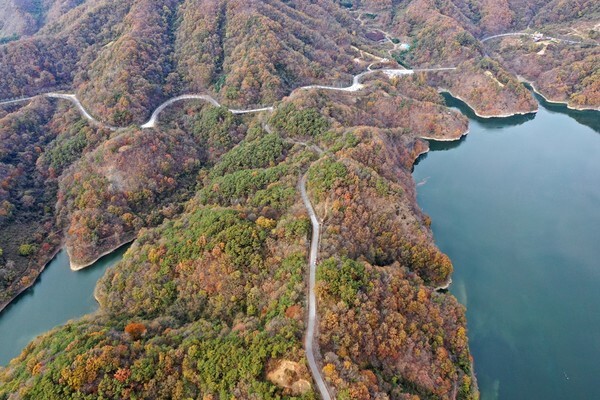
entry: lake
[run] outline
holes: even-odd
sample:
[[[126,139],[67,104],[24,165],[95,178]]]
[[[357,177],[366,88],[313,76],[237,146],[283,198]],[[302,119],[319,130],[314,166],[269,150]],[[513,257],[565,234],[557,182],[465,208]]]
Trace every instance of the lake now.
[[[83,270],[75,272],[70,270],[69,261],[66,251],[61,250],[46,268],[34,285],[22,294],[7,307],[0,315],[0,366],[6,366],[11,359],[19,355],[29,342],[39,335],[67,322],[71,319],[77,318],[97,310],[98,305],[93,296],[94,289],[98,280],[104,273],[106,269],[120,261],[128,246],[126,246],[101,259],[93,265]]]
[[[449,143],[431,142],[431,153],[422,157],[415,167],[414,178],[418,185],[418,204],[431,218],[436,245],[452,259],[455,269],[451,291],[467,308],[470,344],[475,363],[475,369],[483,400],[506,399],[600,399],[600,239],[600,112],[571,111],[564,106],[542,102],[537,115],[485,120],[476,118],[461,101],[445,96],[449,105],[459,108],[470,118],[470,134],[461,141]]]

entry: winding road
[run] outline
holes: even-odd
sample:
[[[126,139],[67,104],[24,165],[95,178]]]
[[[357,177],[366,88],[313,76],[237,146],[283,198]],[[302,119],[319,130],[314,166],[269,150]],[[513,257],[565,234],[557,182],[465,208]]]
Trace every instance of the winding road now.
[[[315,352],[315,347],[319,347],[315,339],[315,335],[317,324],[317,309],[315,289],[316,281],[316,271],[318,254],[320,237],[320,224],[318,219],[307,194],[306,187],[307,176],[305,174],[300,180],[299,185],[300,193],[306,209],[310,217],[312,228],[312,234],[309,261],[309,287],[308,306],[309,310],[308,317],[308,325],[305,337],[305,350],[310,369],[321,396],[325,400],[331,400],[331,396],[326,385],[320,370],[316,361]]]
[[[505,37],[518,36],[528,36],[532,37],[536,34],[525,32],[510,32],[489,36],[479,40],[483,43],[490,40],[497,38]],[[543,35],[542,40],[553,40],[562,42],[570,44],[584,44],[583,42],[557,38],[549,36]]]
[[[362,78],[367,75],[379,72],[386,74],[389,78],[394,77],[413,74],[419,72],[434,72],[454,70],[456,67],[419,69],[410,70],[406,69],[371,69],[373,64],[370,64],[366,71],[354,76],[351,85],[346,87],[339,87],[323,85],[309,85],[296,88],[292,93],[297,91],[318,89],[325,90],[349,92],[355,92],[361,90],[364,86],[361,82]],[[199,94],[191,94],[178,96],[168,100],[161,104],[153,113],[149,121],[139,127],[143,129],[156,127],[160,113],[175,102],[186,100],[203,100],[217,107],[221,106],[218,101],[209,95]],[[270,112],[274,111],[273,105],[268,107],[249,109],[245,110],[239,109],[228,109],[232,114],[244,114],[266,112]]]
[[[304,340],[306,356],[312,376],[322,399],[328,400],[332,398],[317,361],[320,357],[317,336],[318,328],[317,300],[315,291],[316,281],[316,273],[321,235],[321,224],[315,212],[307,193],[306,185],[307,181],[307,174],[303,174],[299,181],[298,186],[301,197],[311,222],[312,230],[309,255],[308,312],[307,327]],[[420,73],[450,71],[457,69],[454,67],[414,69],[372,69],[372,63],[366,70],[354,76],[351,85],[344,87],[339,87],[323,85],[309,85],[296,88],[293,92],[307,90],[323,90],[347,92],[357,92],[365,88],[362,79],[368,75],[381,72],[390,78],[398,77]],[[82,116],[92,124],[104,127],[112,131],[118,131],[126,128],[113,126],[100,121],[93,117],[85,108],[75,94],[51,92],[36,96],[0,101],[0,105],[11,105],[30,101],[40,96],[49,98],[69,101],[74,105]],[[162,103],[155,109],[147,122],[139,126],[142,129],[156,128],[161,113],[167,108],[177,102],[191,100],[202,100],[216,107],[222,106],[215,98],[207,94],[187,94],[174,97]],[[273,106],[259,108],[243,109],[228,109],[231,113],[239,115],[275,111]],[[498,38],[514,36],[536,36],[532,33],[524,32],[509,32],[486,37],[480,40],[483,43]],[[386,52],[391,57],[401,44],[395,42],[390,34],[380,29],[375,29],[383,34],[385,38],[393,47]],[[292,141],[290,142],[308,147],[322,155],[324,151],[317,146],[302,142]],[[544,36],[543,39],[560,41],[569,44],[584,44],[581,42]],[[448,289],[451,279],[447,284],[435,289],[436,291]],[[386,59],[364,52],[383,63]],[[265,130],[271,132],[270,127],[265,123]],[[364,25],[361,12],[358,19]]]
[[[316,340],[317,326],[317,303],[315,290],[316,280],[316,272],[320,238],[320,223],[308,197],[306,189],[307,174],[300,179],[299,190],[312,224],[312,234],[309,259],[308,315],[308,321],[304,344],[307,359],[312,375],[322,399],[331,400],[331,395],[317,363],[318,344]],[[365,87],[360,81],[367,75],[380,72],[391,78],[409,75],[419,72],[431,72],[455,70],[455,68],[399,69],[372,69],[373,64],[370,64],[366,71],[354,76],[351,85],[346,87],[338,87],[322,85],[310,85],[297,88],[291,92],[306,90],[326,90],[348,92],[357,92]],[[69,101],[74,105],[84,118],[94,125],[101,126],[113,131],[119,131],[125,129],[124,127],[116,127],[102,122],[93,117],[85,108],[75,94],[50,92],[34,96],[0,101],[0,106],[30,101],[39,96]],[[176,102],[188,100],[202,100],[216,107],[222,106],[218,101],[208,94],[186,94],[171,98],[160,105],[156,108],[147,122],[139,127],[143,129],[155,128],[158,122],[160,114],[168,107]],[[242,110],[238,109],[228,109],[232,114],[244,114],[274,111],[274,106]],[[325,152],[317,146],[302,142],[293,142],[312,149],[321,155]],[[381,31],[389,42],[393,44],[393,49],[388,51],[391,56],[397,46],[387,32]],[[270,133],[269,124],[264,124],[265,130]],[[379,58],[379,62],[385,62],[386,59]]]
[[[166,108],[176,102],[186,100],[203,100],[211,104],[216,107],[221,107],[220,103],[210,95],[182,95],[170,99],[161,104],[153,113],[149,121],[139,127],[143,129],[146,128],[154,128],[158,120],[159,114]],[[244,110],[234,109],[229,109],[230,112],[234,114],[244,114],[261,112],[268,111],[273,111],[273,106],[268,107]]]
[[[292,93],[296,91],[316,89],[349,92],[357,92],[365,86],[360,82],[364,76],[380,72],[386,74],[389,78],[415,74],[419,72],[435,72],[455,70],[456,67],[416,69],[371,69],[372,63],[366,71],[354,76],[351,85],[346,87],[338,87],[322,85],[313,85],[303,86],[295,89]],[[86,120],[96,125],[101,126],[113,131],[118,131],[126,128],[124,127],[116,127],[100,121],[93,117],[85,108],[75,94],[68,94],[62,93],[50,92],[35,96],[18,99],[13,99],[0,101],[0,106],[20,103],[30,101],[40,96],[71,101]],[[211,104],[216,107],[221,107],[220,103],[210,95],[202,94],[188,94],[174,97],[159,105],[152,114],[150,119],[144,124],[139,127],[143,129],[155,128],[161,112],[171,105],[177,102],[187,100],[202,100]],[[271,112],[275,110],[273,106],[249,109],[229,109],[230,112],[237,115],[244,114],[266,112]]]
[[[393,53],[399,49],[402,44],[400,43],[396,43],[388,32],[378,29],[378,31],[382,33],[388,42],[393,46],[392,49],[388,49],[387,52],[391,59],[392,57],[393,59]]]
[[[49,98],[61,99],[69,101],[74,104],[80,113],[90,122],[97,125],[103,126],[113,131],[116,131],[123,128],[116,127],[101,122],[96,119],[90,114],[87,111],[83,106],[77,97],[73,94],[68,94],[56,93],[53,92],[42,95]]]
[[[300,179],[299,188],[303,202],[311,220],[312,228],[312,234],[309,261],[309,267],[308,324],[305,337],[305,350],[310,369],[322,399],[331,400],[331,396],[329,392],[317,363],[315,353],[319,351],[315,337],[317,329],[317,308],[315,291],[317,262],[320,237],[320,224],[306,191],[306,174]],[[294,90],[306,90],[317,89],[350,92],[360,91],[364,86],[360,80],[365,76],[373,73],[382,72],[391,78],[399,76],[410,75],[416,72],[432,72],[453,70],[457,68],[436,68],[411,70],[403,69],[383,69],[371,70],[372,64],[365,71],[353,77],[352,85],[345,87],[337,87],[321,85],[312,85],[300,87]],[[218,101],[209,95],[201,94],[190,94],[177,96],[166,101],[156,108],[148,122],[139,127],[143,129],[156,127],[160,113],[176,102],[187,100],[203,100],[217,107],[221,106]],[[76,95],[51,92],[41,95],[50,98],[66,100],[74,104],[81,114],[91,123],[116,131],[124,129],[103,123],[94,118],[83,106]],[[234,109],[228,109],[234,114],[242,114],[264,112],[273,112],[274,106],[244,110]],[[38,96],[2,101],[0,105],[8,105],[31,100]],[[325,152],[318,147],[304,142],[293,142],[309,147],[321,155]],[[268,124],[264,124],[265,130],[270,133],[271,129]]]

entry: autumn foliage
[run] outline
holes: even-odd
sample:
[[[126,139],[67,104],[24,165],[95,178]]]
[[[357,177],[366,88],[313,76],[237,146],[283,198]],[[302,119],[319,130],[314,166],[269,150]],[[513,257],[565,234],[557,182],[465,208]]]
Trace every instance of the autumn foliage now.
[[[81,2],[27,2],[14,18],[23,20],[22,11],[35,17],[30,28],[0,41],[0,100],[65,89],[75,93],[94,117],[124,129],[114,131],[91,124],[68,102],[41,98],[0,109],[0,306],[33,281],[64,239],[75,265],[85,265],[126,242],[134,241],[122,261],[100,279],[96,292],[101,311],[60,327],[32,342],[12,364],[0,371],[0,398],[246,398],[317,397],[314,386],[299,394],[266,378],[274,366],[285,360],[300,366],[293,379],[310,382],[304,349],[307,259],[312,224],[298,193],[298,179],[306,173],[309,196],[322,223],[318,273],[321,360],[323,372],[337,399],[477,399],[478,395],[469,352],[464,309],[451,294],[435,291],[450,279],[453,264],[433,243],[429,218],[418,208],[411,168],[416,157],[429,148],[422,138],[458,139],[469,129],[466,117],[447,108],[437,89],[446,89],[466,100],[482,116],[533,111],[538,104],[514,73],[530,78],[550,97],[579,106],[598,106],[597,49],[509,40],[481,44],[482,36],[532,24],[540,28],[580,22],[577,14],[596,13],[587,0],[573,5],[555,0],[536,6],[519,1],[264,0],[102,0]],[[368,66],[398,68],[400,64],[414,68],[457,66],[457,70],[390,78],[380,72],[364,76],[360,92],[292,89],[310,84],[346,86]],[[165,108],[155,129],[137,128],[165,98],[184,93],[210,93],[227,107],[215,107],[201,101],[185,101]],[[403,50],[369,40],[365,33],[384,28],[396,42],[411,44]],[[274,113],[234,115],[228,107],[246,108],[254,105],[274,105]],[[539,59],[542,49],[553,57]]]
[[[147,330],[146,326],[144,325],[145,324],[132,322],[127,325],[126,326],[124,330],[131,338],[133,340],[137,340],[141,338],[143,334],[145,334]]]

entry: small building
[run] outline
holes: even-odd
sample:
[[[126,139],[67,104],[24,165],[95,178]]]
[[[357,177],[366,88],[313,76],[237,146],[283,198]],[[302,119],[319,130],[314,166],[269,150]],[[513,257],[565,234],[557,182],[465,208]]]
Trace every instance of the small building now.
[[[535,32],[532,37],[535,42],[538,42],[544,39],[544,35],[543,34],[539,32]]]
[[[411,46],[407,43],[403,43],[401,44],[400,44],[398,48],[402,51],[409,51]]]

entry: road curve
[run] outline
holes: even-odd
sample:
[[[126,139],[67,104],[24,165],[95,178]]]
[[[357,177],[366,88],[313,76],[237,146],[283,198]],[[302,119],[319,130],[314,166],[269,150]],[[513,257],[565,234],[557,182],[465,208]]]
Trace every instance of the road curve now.
[[[354,92],[361,90],[365,86],[360,82],[364,76],[372,74],[378,72],[383,72],[391,76],[391,74],[404,75],[409,75],[413,73],[413,70],[399,69],[371,69],[373,62],[367,68],[367,70],[353,77],[353,81],[351,85],[346,87],[339,87],[323,85],[309,85],[300,87],[294,90],[295,91],[318,89],[335,91]]]
[[[324,154],[326,152],[316,145],[307,143],[308,142],[299,141],[292,139],[288,139],[283,140],[286,142],[291,144],[295,144],[303,146],[312,150],[319,154],[320,156]],[[263,127],[267,133],[271,134],[273,132],[272,131],[269,125],[265,124]]]
[[[83,117],[95,125],[102,126],[114,131],[118,130],[119,128],[105,124],[91,116],[78,99],[75,94],[68,94],[52,92],[44,93],[36,96],[26,97],[22,98],[3,101],[0,102],[0,105],[7,105],[30,101],[34,99],[39,96],[43,96],[49,98],[60,99],[69,101],[74,104]]]
[[[179,101],[195,99],[199,100],[203,100],[211,104],[216,107],[220,107],[221,106],[218,101],[209,95],[195,95],[192,94],[188,95],[183,95],[172,98],[161,104],[153,113],[149,121],[146,123],[140,126],[142,129],[149,128],[154,128],[158,120],[159,114],[166,108],[174,103]],[[273,107],[263,107],[265,108],[260,108],[244,110],[233,109],[229,109],[230,112],[234,114],[244,114],[261,112],[266,111],[273,111]]]
[[[509,33],[504,33],[490,36],[483,38],[480,41],[483,43],[492,39],[504,37],[517,36],[528,36],[532,37],[536,34],[525,32],[507,32]],[[577,41],[557,38],[549,36],[543,35],[542,40],[553,40],[570,44],[584,44],[584,42]]]
[[[454,70],[454,67],[446,68],[413,69],[371,69],[372,63],[366,71],[354,76],[352,84],[347,87],[339,87],[320,85],[310,85],[297,88],[293,92],[303,90],[319,89],[326,90],[350,92],[355,92],[361,90],[364,86],[361,82],[362,78],[367,75],[379,72],[386,74],[389,78],[407,75],[411,75],[417,72],[430,72]],[[216,107],[221,107],[220,103],[211,96],[203,94],[190,94],[186,95],[181,95],[170,99],[158,106],[152,114],[150,119],[144,124],[139,127],[143,129],[156,127],[160,113],[169,106],[176,102],[186,100],[194,99],[203,100],[211,104]],[[96,125],[101,126],[113,131],[125,129],[124,127],[116,127],[102,122],[94,118],[83,106],[75,94],[68,94],[51,92],[39,95],[50,98],[61,99],[69,101],[73,103],[79,111],[87,120]],[[232,114],[244,114],[275,111],[273,105],[268,107],[249,109],[228,109]],[[36,96],[17,99],[13,99],[0,101],[0,105],[6,105],[33,100]]]
[[[308,306],[309,310],[308,321],[308,325],[305,338],[305,350],[310,369],[321,396],[325,400],[331,400],[331,397],[316,361],[315,354],[315,335],[317,320],[317,310],[315,289],[316,279],[316,270],[320,236],[320,224],[307,194],[306,187],[306,174],[301,179],[299,185],[300,193],[306,209],[310,217],[312,226],[312,233],[309,262],[309,287]]]
[[[108,128],[109,130],[116,131],[120,129],[120,128],[109,125],[101,122],[97,120],[92,116],[88,113],[79,100],[74,94],[68,94],[56,93],[53,92],[44,94],[44,96],[50,98],[61,99],[69,101],[74,104],[79,111],[87,120],[96,125],[102,126]]]

